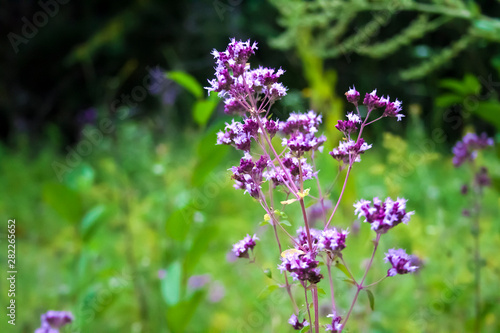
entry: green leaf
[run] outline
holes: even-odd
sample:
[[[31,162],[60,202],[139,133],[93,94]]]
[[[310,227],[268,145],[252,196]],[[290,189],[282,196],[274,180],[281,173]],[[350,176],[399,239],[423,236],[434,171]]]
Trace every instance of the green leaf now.
[[[166,235],[171,238],[177,241],[184,241],[189,231],[193,218],[194,211],[192,207],[188,205],[175,211],[167,218],[166,223]]]
[[[440,94],[435,100],[435,105],[441,108],[446,108],[450,106],[463,103],[465,97],[460,95],[452,94]]]
[[[492,184],[494,189],[496,189],[496,191],[500,193],[500,177],[494,177],[490,178],[492,179]]]
[[[208,99],[198,100],[195,104],[193,108],[193,118],[196,123],[201,126],[205,126],[208,121],[215,110],[220,100],[218,96],[213,93]]]
[[[89,240],[91,236],[95,231],[104,218],[106,211],[106,206],[101,204],[94,207],[87,212],[84,216],[81,221],[80,227],[82,234],[83,238],[85,241]]]
[[[481,89],[481,84],[477,78],[477,77],[469,73],[464,76],[463,83],[469,95],[476,95],[480,93]]]
[[[461,80],[453,79],[443,79],[439,81],[439,85],[441,88],[445,88],[449,90],[454,93],[455,96],[459,95],[463,97],[467,96],[469,92],[467,88]]]
[[[194,77],[189,74],[185,72],[179,71],[173,71],[165,73],[167,77],[183,87],[191,93],[197,98],[202,98],[203,94],[203,88]]]
[[[83,163],[78,166],[65,175],[64,179],[64,183],[70,188],[76,191],[80,192],[89,189],[93,185],[95,177],[95,172],[93,168],[89,165],[85,163]]]
[[[301,308],[299,309],[299,313],[298,317],[299,319],[301,318],[305,318],[307,315],[307,309],[305,308]]]
[[[276,209],[277,210],[274,210],[275,215],[276,215],[282,218],[287,219],[288,217],[286,213]]]
[[[265,288],[264,288],[258,296],[258,299],[263,300],[267,298],[272,292],[280,288],[279,287],[278,285],[269,285]]]
[[[326,295],[326,293],[323,289],[318,287],[317,289],[318,293],[318,294],[325,295]]]
[[[63,218],[68,221],[75,223],[81,219],[83,211],[81,199],[78,193],[62,184],[56,183],[47,183],[43,186],[42,193],[43,201]]]
[[[200,140],[197,147],[197,162],[192,173],[191,184],[196,187],[204,185],[206,178],[212,174],[216,168],[220,168],[223,161],[230,149],[230,146],[220,145],[215,145],[216,141],[217,133],[222,127],[220,123],[218,123],[211,127]]]
[[[266,269],[263,271],[266,276],[271,279],[272,279],[272,271],[270,269]]]
[[[261,221],[259,224],[259,226],[261,226],[272,225],[271,221]]]
[[[373,292],[372,294],[371,290],[367,289],[362,289],[365,290],[368,296],[369,301],[371,310],[374,311],[374,301],[375,303]]]
[[[355,286],[356,285],[354,281],[351,279],[343,279],[344,282],[349,283]]]
[[[280,224],[288,226],[292,226],[290,222],[287,220],[283,220],[279,222]]]
[[[339,263],[338,263],[334,266],[343,272],[349,279],[351,279],[351,275],[350,275],[348,270],[347,269],[343,264]]]
[[[472,110],[473,114],[474,114],[480,117],[484,120],[488,122],[492,125],[496,127],[497,130],[500,130],[500,103],[497,101],[486,101],[482,102],[479,102],[479,104],[476,108]]]
[[[190,248],[184,260],[184,267],[186,274],[190,275],[202,257],[206,252],[209,245],[216,235],[216,227],[211,225],[206,225],[200,230],[194,239]]]
[[[473,34],[486,39],[495,41],[499,41],[500,39],[499,35],[500,31],[500,24],[497,19],[486,18],[484,19],[477,19],[473,21]]]
[[[199,290],[192,295],[188,300],[183,301],[179,303],[174,306],[167,308],[166,318],[168,327],[170,330],[170,332],[186,332],[186,328],[188,325],[201,302],[205,297],[205,291]]]
[[[167,267],[166,271],[166,275],[161,281],[161,290],[162,296],[167,305],[171,306],[179,303],[181,296],[181,289],[182,267],[180,261],[175,261]]]

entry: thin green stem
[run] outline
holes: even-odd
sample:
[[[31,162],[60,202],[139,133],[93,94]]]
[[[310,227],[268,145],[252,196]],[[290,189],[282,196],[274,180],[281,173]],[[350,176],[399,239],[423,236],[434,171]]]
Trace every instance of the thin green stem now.
[[[334,286],[332,278],[331,269],[332,260],[330,258],[328,254],[327,257],[327,264],[326,262],[327,267],[329,280],[331,296],[332,312],[332,313],[336,313],[336,309],[334,291]]]
[[[304,286],[305,297],[305,301],[308,315],[309,319],[309,322],[312,328],[313,323],[312,322],[310,310],[309,305],[307,294],[307,289],[305,285],[305,283],[302,283],[303,288]]]
[[[341,328],[340,333],[341,333],[345,326],[351,314],[358,297],[360,292],[366,287],[363,285],[368,273],[369,269],[371,268],[376,251],[378,247],[379,242],[381,235],[380,233],[377,233],[376,239],[374,241],[374,248],[369,262],[365,270],[365,272],[361,281],[357,286],[357,290],[348,312],[345,318]]]
[[[318,292],[317,287],[318,286],[314,285],[312,290],[312,294],[314,306],[315,322],[314,321],[315,331],[318,333],[319,333],[319,307]]]
[[[333,211],[328,221],[325,226],[324,230],[326,230],[328,227],[332,219],[335,214],[340,203],[345,190],[350,172],[352,168],[352,163],[349,163],[349,167],[348,167],[346,175],[342,189],[339,197]]]

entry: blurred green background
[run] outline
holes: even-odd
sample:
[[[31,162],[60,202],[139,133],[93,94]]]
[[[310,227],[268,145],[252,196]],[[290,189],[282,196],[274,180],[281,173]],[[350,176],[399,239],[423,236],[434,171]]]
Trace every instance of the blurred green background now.
[[[215,135],[231,118],[223,114],[221,103],[202,89],[213,75],[212,49],[224,50],[230,37],[257,40],[260,48],[251,60],[253,66],[283,67],[288,96],[274,106],[274,117],[282,118],[292,111],[316,110],[324,115],[323,131],[329,138],[326,148],[331,150],[340,138],[333,125],[350,109],[342,95],[353,83],[362,94],[377,88],[379,93],[400,99],[407,117],[400,123],[387,118],[366,130],[366,140],[375,145],[354,170],[334,225],[351,230],[344,256],[359,277],[374,234],[353,215],[354,200],[388,196],[409,198],[408,209],[417,211],[409,226],[402,225],[381,238],[381,248],[369,277],[374,280],[386,272],[382,251],[399,246],[423,259],[423,269],[413,276],[395,277],[375,287],[375,309],[371,311],[367,297],[360,297],[349,325],[350,332],[470,332],[473,326],[473,266],[471,220],[461,215],[471,200],[460,194],[460,187],[472,177],[466,168],[455,169],[451,162],[451,146],[468,131],[485,132],[496,139],[497,147],[484,152],[477,160],[488,168],[494,184],[484,192],[481,221],[482,287],[482,332],[500,332],[500,226],[499,222],[500,190],[500,3],[496,1],[364,1],[229,0],[211,1],[3,1],[1,6],[0,77],[0,210],[4,224],[1,234],[1,304],[6,307],[7,219],[16,218],[16,327],[8,326],[5,314],[0,324],[1,332],[33,332],[40,324],[39,316],[47,310],[71,310],[77,320],[63,332],[291,332],[287,321],[293,310],[284,290],[275,286],[283,280],[277,268],[279,255],[272,230],[261,224],[264,213],[256,201],[233,188],[228,169],[239,161],[239,154],[227,146],[215,146]],[[261,239],[256,248],[258,267],[243,260],[231,261],[230,247],[248,233],[257,233]],[[334,272],[340,308],[346,311],[355,292],[340,270]],[[338,166],[325,151],[317,163],[325,190],[331,186]],[[288,212],[291,234],[300,224],[300,213],[292,209]],[[320,295],[324,318],[328,311],[329,296]],[[330,200],[337,199],[341,183],[331,189]],[[261,271],[270,268],[272,279]]]

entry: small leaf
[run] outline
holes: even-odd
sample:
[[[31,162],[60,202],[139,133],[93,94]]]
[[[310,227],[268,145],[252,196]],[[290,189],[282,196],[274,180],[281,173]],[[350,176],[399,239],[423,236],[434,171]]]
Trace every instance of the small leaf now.
[[[288,218],[287,214],[281,211],[276,209],[274,212],[275,214],[276,215],[286,219],[287,218]]]
[[[267,221],[261,221],[259,224],[259,226],[265,226],[271,224],[272,226],[271,222]]]
[[[198,100],[195,104],[193,108],[193,118],[197,124],[201,126],[205,126],[213,113],[218,104],[220,100],[215,93],[209,98],[202,100]],[[212,96],[216,96],[218,98],[214,99]]]
[[[77,222],[81,220],[83,208],[80,195],[75,191],[59,183],[48,183],[43,186],[42,193],[43,201],[55,211],[63,218],[70,222]]]
[[[272,279],[272,271],[270,269],[266,269],[263,271],[266,276],[271,279]]]
[[[74,190],[79,192],[87,190],[91,187],[94,181],[95,177],[95,172],[91,166],[85,163],[82,163],[77,167],[70,172],[65,175],[64,179],[64,183],[70,188]]]
[[[184,267],[187,275],[192,273],[198,263],[206,253],[207,249],[217,233],[217,228],[213,225],[208,224],[201,229],[196,236],[193,241],[191,247],[185,257],[184,262]]]
[[[304,333],[309,332],[311,328],[309,327],[311,326],[307,326],[303,328],[300,332],[300,333]]]
[[[298,200],[294,198],[292,199],[290,199],[285,201],[281,201],[281,204],[285,205],[290,204]]]
[[[459,104],[463,102],[465,97],[460,95],[445,93],[447,94],[442,94],[438,96],[435,100],[435,105],[441,108],[446,108],[453,105]]]
[[[172,239],[179,241],[183,241],[186,237],[190,228],[193,219],[194,209],[188,205],[187,207],[180,208],[175,211],[167,218],[165,228],[167,236]]]
[[[364,289],[366,292],[368,296],[369,301],[371,310],[374,311],[374,296],[370,289]]]
[[[500,194],[500,177],[493,177],[491,178],[492,182],[493,188],[497,190],[497,192],[499,192]]]
[[[169,329],[173,332],[185,332],[188,325],[200,304],[205,298],[206,294],[204,290],[197,290],[188,300],[184,300],[173,306],[168,307],[166,315],[167,324]]]
[[[298,318],[305,318],[305,317],[307,314],[307,309],[305,308],[301,308],[300,307],[299,312]]]
[[[318,287],[317,289],[318,293],[318,294],[325,295],[326,295],[326,293],[323,289]]]
[[[161,281],[161,290],[163,298],[167,305],[171,306],[176,305],[180,300],[181,292],[181,288],[182,266],[180,261],[176,261],[166,268],[166,275]]]
[[[263,300],[267,298],[274,290],[279,289],[279,286],[277,285],[270,285],[268,286],[262,290],[262,292],[258,295],[258,299]]]
[[[189,74],[185,72],[179,71],[166,72],[166,76],[170,79],[174,81],[178,84],[183,87],[191,93],[197,98],[201,98],[203,95],[203,88],[194,77]]]
[[[292,226],[290,222],[287,220],[282,220],[284,221],[280,221],[279,223],[287,226]]]
[[[343,279],[343,281],[351,284],[355,286],[356,285],[354,281],[350,279]]]
[[[500,130],[500,102],[491,100],[493,101],[486,101],[478,103],[478,107],[473,109],[473,113],[497,128],[497,130]]]
[[[106,212],[106,205],[97,205],[88,211],[82,219],[80,227],[84,240],[88,240],[93,233],[96,229],[103,218]]]
[[[308,189],[306,189],[302,192],[298,192],[298,196],[301,198],[303,198],[309,195],[310,189],[309,187]]]
[[[339,263],[338,263],[334,266],[343,272],[350,280],[351,276],[352,275],[350,275],[348,270],[347,269],[343,264]]]

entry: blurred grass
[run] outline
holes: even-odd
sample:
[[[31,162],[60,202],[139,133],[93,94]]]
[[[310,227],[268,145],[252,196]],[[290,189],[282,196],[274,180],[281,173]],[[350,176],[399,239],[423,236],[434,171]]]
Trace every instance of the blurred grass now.
[[[106,137],[59,182],[51,166],[54,161],[64,162],[65,157],[49,145],[32,156],[22,142],[17,149],[0,148],[1,167],[0,186],[3,199],[0,204],[5,219],[15,218],[17,229],[17,315],[20,332],[32,332],[39,324],[39,315],[49,309],[72,311],[77,319],[70,331],[94,332],[290,332],[287,322],[292,310],[285,290],[265,287],[284,282],[277,268],[279,253],[272,230],[267,226],[260,226],[264,213],[252,198],[234,189],[227,169],[238,161],[239,155],[226,147],[215,146],[215,133],[223,124],[216,123],[205,131],[183,131],[174,139],[156,139],[149,125],[123,121],[112,135]],[[473,284],[471,222],[460,214],[467,201],[460,193],[460,186],[468,176],[467,171],[453,168],[450,155],[442,155],[437,149],[421,150],[421,144],[426,138],[415,115],[406,140],[386,132],[355,167],[345,198],[334,220],[336,226],[350,229],[345,257],[355,275],[360,277],[364,260],[370,256],[373,234],[365,224],[354,228],[353,200],[390,196],[409,198],[408,208],[417,211],[409,225],[401,225],[382,237],[375,264],[368,279],[374,281],[386,274],[387,267],[383,262],[383,252],[390,248],[401,247],[423,259],[424,267],[417,275],[393,277],[374,287],[375,311],[370,310],[367,296],[362,294],[354,310],[350,328],[351,332],[462,332],[471,330],[473,318]],[[500,226],[498,222],[499,193],[492,188],[486,190],[482,218],[481,248],[484,261],[482,276],[484,320],[484,332],[498,332],[500,328],[500,293],[498,249],[500,244]],[[247,234],[257,233],[261,240],[256,248],[257,264],[250,265],[244,259],[229,263],[227,256],[232,244]],[[343,282],[344,274],[335,269],[336,295],[340,308],[346,311],[355,291],[351,285]],[[321,182],[328,185],[336,175],[336,165],[325,152],[317,159]],[[494,152],[486,152],[480,159],[497,177],[500,164]],[[210,282],[198,290],[188,287],[189,276],[209,273]],[[286,209],[292,226],[286,228],[293,234],[300,222],[300,212],[292,205]],[[324,307],[323,318],[329,311],[328,286],[324,281],[319,285],[327,292],[319,298]],[[333,187],[330,199],[336,200],[341,182]],[[300,306],[303,302],[301,289],[295,288]],[[267,278],[261,269],[271,269],[273,279]],[[164,279],[158,278],[158,270],[167,269]],[[5,251],[1,251],[0,260],[6,262]],[[309,182],[312,192],[316,191],[314,182]],[[2,303],[7,302],[6,295],[2,294]]]

